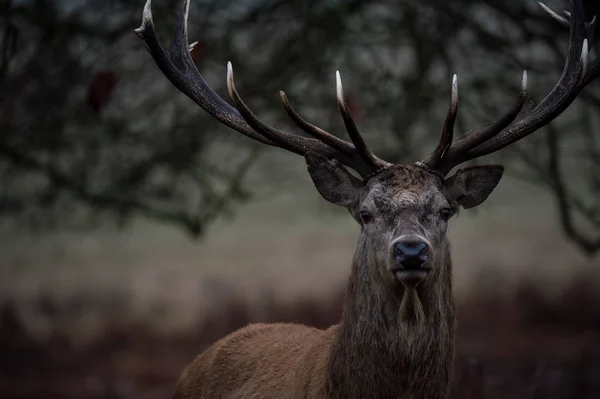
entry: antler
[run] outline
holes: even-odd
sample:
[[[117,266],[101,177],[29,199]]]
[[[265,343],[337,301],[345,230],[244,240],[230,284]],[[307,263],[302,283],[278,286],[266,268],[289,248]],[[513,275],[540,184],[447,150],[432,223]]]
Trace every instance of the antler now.
[[[302,155],[312,152],[334,159],[358,172],[364,179],[391,164],[376,157],[368,149],[353,120],[345,99],[340,74],[336,71],[337,100],[346,128],[352,143],[338,138],[304,120],[291,106],[284,92],[280,92],[281,100],[287,113],[295,124],[312,137],[305,137],[273,128],[260,120],[243,101],[235,88],[232,65],[228,62],[227,75],[227,88],[236,108],[231,106],[211,89],[197,69],[190,55],[195,43],[189,45],[187,37],[187,21],[189,9],[189,0],[182,0],[174,35],[168,50],[162,47],[157,38],[151,12],[151,0],[147,0],[143,13],[142,25],[134,31],[141,38],[160,69],[175,86],[220,122],[254,140]],[[443,177],[455,166],[468,160],[495,152],[523,138],[547,124],[558,116],[574,101],[581,89],[600,75],[600,58],[588,65],[588,44],[594,37],[596,18],[585,24],[581,0],[572,0],[572,13],[565,12],[565,17],[560,16],[541,3],[540,7],[553,19],[562,25],[570,28],[569,50],[562,75],[557,83],[543,101],[515,122],[525,102],[527,95],[527,73],[524,72],[517,101],[507,113],[488,127],[463,136],[453,142],[453,129],[458,109],[458,93],[457,76],[453,76],[451,102],[443,127],[440,142],[431,155],[416,164]]]
[[[451,103],[446,116],[443,127],[440,142],[431,155],[425,160],[417,162],[418,165],[427,169],[435,170],[435,169],[450,147],[453,142],[453,131],[458,109],[458,88],[457,75],[455,74],[452,81]]]
[[[147,49],[163,73],[178,89],[189,97],[208,113],[225,125],[254,140],[302,155],[308,152],[314,152],[335,160],[353,169],[365,178],[390,164],[374,156],[367,148],[350,114],[344,98],[339,72],[336,73],[337,81],[337,97],[344,121],[353,144],[338,138],[304,121],[292,108],[283,92],[280,93],[284,107],[293,120],[300,128],[313,136],[313,138],[301,136],[273,128],[260,120],[242,100],[235,87],[231,62],[227,68],[227,85],[229,94],[235,105],[235,109],[231,106],[211,89],[197,69],[190,55],[195,43],[189,46],[187,35],[187,21],[189,10],[189,0],[181,0],[176,29],[170,46],[166,49],[161,46],[156,36],[151,9],[151,0],[147,0],[143,12],[142,25],[134,31],[143,41]]]
[[[600,59],[596,59],[588,65],[588,42],[593,39],[596,17],[589,23],[585,23],[582,2],[578,0],[572,0],[572,13],[565,12],[566,18],[560,16],[541,3],[541,8],[553,19],[570,28],[569,50],[562,75],[557,83],[547,96],[534,108],[514,122],[525,102],[527,95],[527,73],[524,72],[517,102],[507,113],[487,128],[466,135],[452,143],[452,130],[458,103],[456,80],[453,80],[453,89],[452,100],[438,147],[431,155],[417,164],[444,176],[455,166],[468,160],[495,152],[523,138],[549,123],[559,115],[572,103],[583,88],[600,75]]]

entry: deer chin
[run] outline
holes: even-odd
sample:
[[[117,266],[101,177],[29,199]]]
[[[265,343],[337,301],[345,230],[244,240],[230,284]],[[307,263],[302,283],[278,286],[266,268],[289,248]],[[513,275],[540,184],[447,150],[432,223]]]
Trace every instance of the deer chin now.
[[[401,283],[407,288],[413,289],[425,280],[428,275],[430,270],[423,268],[418,269],[404,270],[395,270],[394,273],[397,280]]]
[[[400,306],[399,313],[401,318],[405,323],[420,324],[424,321],[425,315],[423,305],[420,300],[418,293],[416,289],[405,286],[406,288],[404,292]]]

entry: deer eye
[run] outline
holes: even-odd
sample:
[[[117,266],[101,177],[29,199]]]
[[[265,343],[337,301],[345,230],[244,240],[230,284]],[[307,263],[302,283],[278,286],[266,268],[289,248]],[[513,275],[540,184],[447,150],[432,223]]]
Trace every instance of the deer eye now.
[[[443,219],[447,221],[452,215],[452,209],[450,208],[444,208],[440,211],[440,215],[442,218]]]
[[[368,211],[364,210],[362,211],[360,211],[359,215],[362,222],[365,224],[369,222],[373,219],[373,215]]]

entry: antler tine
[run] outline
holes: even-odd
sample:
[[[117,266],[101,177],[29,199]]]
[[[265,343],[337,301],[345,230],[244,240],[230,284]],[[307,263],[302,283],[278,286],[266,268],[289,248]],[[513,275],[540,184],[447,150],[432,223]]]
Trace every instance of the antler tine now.
[[[305,154],[307,149],[302,146],[302,137],[280,131],[269,126],[260,120],[249,108],[240,97],[235,87],[234,80],[233,70],[231,62],[227,62],[227,87],[230,97],[234,102],[237,110],[248,124],[256,131],[279,146],[283,148],[301,155]]]
[[[443,175],[447,174],[454,165],[450,161],[458,162],[457,156],[474,148],[490,139],[500,132],[512,123],[520,113],[527,98],[527,83],[528,79],[526,71],[523,71],[519,95],[516,102],[510,110],[503,116],[487,128],[465,135],[452,143],[450,148],[446,152],[445,158],[438,164],[437,168]]]
[[[235,87],[233,75],[233,68],[229,61],[227,75],[227,85],[230,96],[234,102],[237,109],[248,124],[255,130],[281,147],[303,156],[307,152],[316,152],[331,158],[334,158],[357,171],[365,178],[384,165],[380,161],[375,159],[376,164],[367,164],[355,148],[345,141],[346,150],[352,150],[352,152],[339,151],[334,148],[327,146],[321,141],[292,134],[278,130],[269,126],[260,120],[250,109],[241,98]],[[323,131],[327,135],[333,137],[330,134]],[[317,147],[318,144],[322,148]]]
[[[437,146],[431,155],[426,159],[420,162],[430,168],[435,170],[441,160],[452,144],[454,135],[453,131],[458,109],[458,87],[457,76],[455,73],[452,80],[451,101],[444,123],[440,140]]]
[[[151,0],[147,0],[144,8],[141,26],[134,31],[140,38],[162,72],[179,90],[185,94],[212,116],[229,127],[253,139],[266,144],[273,145],[270,140],[264,138],[247,125],[239,113],[219,96],[210,88],[196,68],[190,56],[187,41],[187,18],[189,7],[189,0],[185,0],[181,2],[176,29],[168,52],[160,44],[156,35],[151,8]]]
[[[570,21],[572,18],[572,14],[564,9],[563,14],[567,17],[563,17],[559,15],[543,3],[542,2],[538,2],[539,7],[551,18],[566,28],[570,28]],[[586,36],[590,42],[591,42],[595,35],[596,16],[594,16],[590,22],[585,22]]]
[[[544,3],[538,2],[538,4],[541,8],[549,17],[557,22],[561,25],[565,27],[570,28],[570,22],[572,18],[572,14],[564,9],[563,13],[566,17],[562,17],[549,8]],[[595,38],[595,33],[597,18],[595,14],[590,22],[585,22],[586,37],[588,41],[588,49],[592,48]],[[592,77],[598,76],[599,72],[594,72],[592,76],[589,76],[589,74],[584,73],[583,76],[584,81],[582,82],[584,86],[585,85],[594,78]],[[600,66],[600,62],[592,66],[596,67]],[[596,68],[591,68],[594,70]]]
[[[345,98],[344,96],[343,87],[339,71],[336,71],[336,85],[337,101],[348,133],[354,146],[361,157],[366,164],[371,166],[376,169],[382,166],[377,161],[366,145],[352,117]]]
[[[562,75],[548,95],[534,108],[528,112],[519,120],[505,127],[494,134],[489,133],[489,139],[482,142],[474,147],[468,148],[462,140],[453,145],[442,161],[438,171],[445,174],[455,166],[468,160],[495,152],[523,138],[547,124],[557,117],[574,101],[581,89],[600,75],[600,59],[595,60],[588,66],[588,40],[586,36],[595,24],[595,18],[586,26],[581,0],[572,0],[572,10],[569,23],[570,28],[569,49]],[[553,12],[548,12],[546,6],[541,7],[553,19],[564,25],[563,17]]]
[[[588,38],[584,39],[582,49],[580,61],[581,65],[581,80],[579,81],[579,85],[582,82],[585,77],[587,71],[588,65],[589,53]]]
[[[571,14],[564,11],[564,12],[567,17],[567,18],[561,16],[555,12],[550,8],[543,3],[541,2],[537,2],[538,5],[549,17],[567,28],[571,26],[569,20],[571,16]]]
[[[350,154],[356,152],[355,148],[347,142],[304,120],[294,109],[291,105],[284,91],[280,91],[280,97],[285,110],[292,121],[302,130],[319,140],[340,151]]]
[[[519,140],[547,124],[563,112],[575,99],[582,88],[592,80],[590,78],[586,79],[586,74],[591,72],[587,66],[588,50],[584,19],[583,8],[580,0],[571,1],[573,7],[570,28],[569,50],[562,75],[557,83],[548,95],[533,109],[526,114],[519,120],[488,141],[471,150],[466,154],[468,159],[489,154],[507,146]],[[599,60],[594,61],[596,69],[595,74],[600,70],[598,66]]]
[[[144,8],[141,26],[134,32],[140,37],[159,68],[168,79],[181,91],[212,116],[225,125],[256,141],[288,150],[301,155],[311,151],[335,160],[355,170],[362,176],[366,178],[379,168],[389,164],[376,158],[374,162],[366,162],[362,154],[349,143],[339,139],[332,145],[334,141],[329,137],[315,135],[318,139],[300,136],[272,128],[261,121],[255,116],[241,99],[235,88],[232,69],[230,64],[228,70],[228,90],[237,107],[234,108],[212,90],[195,66],[190,54],[196,43],[188,44],[187,31],[187,21],[189,9],[189,0],[182,0],[179,7],[176,29],[169,48],[165,49],[161,46],[156,34],[151,9],[151,0],[147,0]]]

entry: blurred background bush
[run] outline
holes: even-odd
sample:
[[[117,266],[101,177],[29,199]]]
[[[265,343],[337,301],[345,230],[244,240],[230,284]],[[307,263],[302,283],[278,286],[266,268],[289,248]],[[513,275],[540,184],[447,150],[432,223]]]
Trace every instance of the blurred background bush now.
[[[169,396],[182,367],[207,345],[236,328],[253,321],[295,321],[323,327],[337,322],[358,228],[346,213],[324,202],[309,181],[302,158],[273,148],[264,148],[220,125],[167,82],[132,31],[140,24],[143,0],[3,0],[0,4],[0,386],[0,397],[147,398]],[[449,100],[452,73],[458,73],[461,99],[457,134],[481,127],[510,109],[517,95],[523,68],[529,72],[529,107],[541,101],[561,74],[569,33],[547,18],[532,0],[420,1],[192,0],[188,36],[199,44],[192,54],[200,71],[219,94],[225,97],[225,64],[232,60],[242,96],[266,122],[293,130],[279,102],[278,91],[284,89],[299,111],[317,125],[344,137],[344,127],[335,102],[334,71],[340,69],[353,113],[373,151],[388,161],[414,162],[435,146]],[[600,87],[594,81],[558,120],[525,140],[481,162],[502,162],[508,174],[486,204],[453,220],[450,235],[454,250],[459,339],[454,398],[595,398],[600,396],[600,280]],[[174,1],[154,0],[153,9],[159,35],[166,43],[174,26]],[[600,14],[600,2],[586,0],[587,18]],[[556,11],[568,7],[566,0],[546,3]]]

